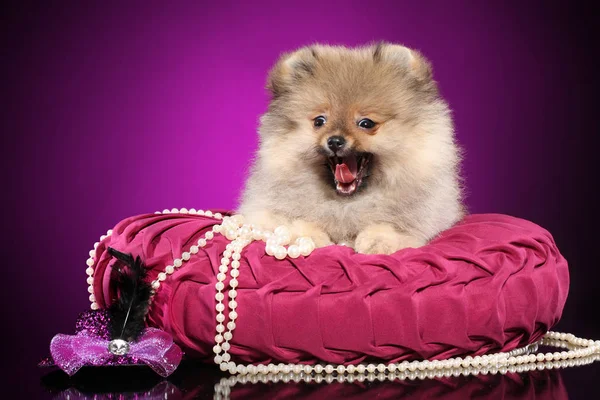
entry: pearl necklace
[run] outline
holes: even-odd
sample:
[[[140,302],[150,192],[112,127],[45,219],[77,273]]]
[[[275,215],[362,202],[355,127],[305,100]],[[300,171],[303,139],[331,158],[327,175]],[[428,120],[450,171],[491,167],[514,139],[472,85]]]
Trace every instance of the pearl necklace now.
[[[307,374],[303,372],[299,373],[273,373],[249,375],[237,375],[221,378],[220,382],[214,386],[215,392],[213,399],[228,399],[232,389],[237,384],[277,383],[281,382],[285,383],[292,382],[298,383],[303,382],[309,383],[313,382],[318,383],[360,383],[365,382],[407,380],[445,378],[474,375],[491,375],[511,373],[522,373],[534,370],[554,369],[586,365],[600,360],[600,354],[595,354],[578,359],[550,361],[507,366],[463,367],[435,370],[422,370],[387,373],[346,374]]]
[[[151,301],[162,282],[210,240],[214,238],[214,233],[220,233],[231,241],[226,246],[217,275],[216,292],[216,330],[214,352],[214,361],[222,371],[228,371],[232,374],[265,376],[281,374],[310,375],[314,372],[318,376],[332,376],[335,372],[338,377],[379,373],[396,378],[406,375],[410,379],[411,373],[435,371],[443,374],[450,370],[462,369],[472,374],[474,368],[481,368],[481,371],[492,370],[512,372],[525,368],[535,369],[541,364],[554,362],[561,366],[569,366],[571,362],[582,362],[589,359],[596,360],[600,352],[600,341],[578,338],[571,334],[552,332],[546,333],[541,344],[553,343],[559,347],[568,347],[569,351],[529,354],[537,350],[537,342],[519,349],[480,356],[455,357],[445,360],[403,361],[399,363],[380,364],[336,365],[272,364],[244,365],[233,362],[229,353],[230,345],[236,326],[235,322],[238,317],[236,300],[241,253],[244,247],[256,240],[266,241],[265,252],[281,260],[288,256],[292,258],[309,255],[315,248],[313,241],[307,237],[298,238],[295,243],[290,245],[291,234],[287,228],[282,226],[276,228],[273,232],[261,230],[251,225],[245,225],[243,215],[224,217],[220,214],[201,210],[173,209],[163,210],[163,214],[174,213],[202,215],[222,220],[221,224],[214,225],[201,239],[179,258],[174,259],[173,264],[166,267],[152,283],[153,292]],[[90,298],[92,309],[97,309],[92,287],[95,258],[96,243],[87,261]],[[231,277],[228,283],[229,309],[227,327],[223,324],[227,310],[223,301],[227,271]],[[113,232],[109,231],[101,239],[102,241]]]

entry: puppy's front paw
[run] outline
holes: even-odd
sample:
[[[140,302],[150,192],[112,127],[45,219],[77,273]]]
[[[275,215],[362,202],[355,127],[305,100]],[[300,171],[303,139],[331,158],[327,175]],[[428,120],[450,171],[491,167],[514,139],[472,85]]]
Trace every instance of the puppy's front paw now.
[[[267,230],[272,231],[277,227],[281,225],[289,226],[289,221],[280,215],[271,213],[266,211],[261,210],[259,211],[250,212],[245,215],[245,222],[259,228],[263,230]]]
[[[292,242],[299,237],[310,237],[314,242],[316,247],[324,247],[332,244],[331,240],[327,233],[322,229],[313,223],[301,220],[296,220],[292,222],[290,229],[292,236]]]
[[[410,247],[414,248],[419,247],[425,244],[423,240],[410,235],[398,232],[392,226],[385,224],[372,225],[360,232],[356,238],[354,247],[357,252],[367,254],[391,254],[401,249]]]

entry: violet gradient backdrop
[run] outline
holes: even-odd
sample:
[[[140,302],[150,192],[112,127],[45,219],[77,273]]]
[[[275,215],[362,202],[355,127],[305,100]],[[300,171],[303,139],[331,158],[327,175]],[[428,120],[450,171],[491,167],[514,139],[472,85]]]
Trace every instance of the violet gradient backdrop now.
[[[53,333],[71,331],[78,312],[88,307],[84,269],[88,251],[101,234],[125,216],[173,207],[234,208],[255,145],[257,120],[266,107],[265,75],[280,53],[313,42],[354,45],[382,39],[420,49],[431,61],[442,92],[454,111],[457,135],[467,154],[464,164],[470,211],[506,213],[530,219],[550,229],[572,269],[571,295],[560,328],[600,339],[600,332],[586,303],[598,301],[596,247],[597,238],[597,174],[596,122],[597,64],[591,59],[591,12],[577,6],[561,6],[543,2],[443,2],[346,2],[306,1],[296,5],[275,1],[258,4],[226,2],[196,2],[180,6],[143,3],[70,2],[69,6],[20,5],[1,18],[2,40],[8,40],[5,66],[6,117],[2,118],[4,197],[9,200],[3,231],[2,259],[6,262],[3,282],[11,282],[1,295],[20,299],[16,305],[5,307],[17,361],[17,369],[27,370],[46,352]]]

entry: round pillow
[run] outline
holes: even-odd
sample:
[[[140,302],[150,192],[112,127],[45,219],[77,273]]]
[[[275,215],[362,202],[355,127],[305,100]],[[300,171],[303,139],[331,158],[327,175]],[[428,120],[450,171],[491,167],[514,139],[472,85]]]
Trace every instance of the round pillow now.
[[[340,364],[356,363],[371,359],[398,361],[408,359],[441,359],[460,355],[507,351],[535,342],[559,320],[567,297],[569,282],[567,263],[558,250],[551,235],[544,229],[529,221],[499,214],[470,215],[423,247],[403,249],[391,255],[361,255],[348,247],[335,245],[316,249],[307,257],[277,259],[266,254],[264,241],[253,242],[244,249],[239,267],[236,326],[229,353],[243,362],[324,362]],[[215,334],[215,284],[221,257],[229,241],[218,233],[216,237],[161,283],[148,313],[147,324],[168,331],[189,357],[212,359]],[[205,215],[171,214],[146,214],[125,219],[116,225],[111,235],[97,246],[93,288],[96,304],[103,309],[116,297],[111,267],[114,262],[106,250],[108,246],[141,257],[153,279],[216,224],[221,222]]]

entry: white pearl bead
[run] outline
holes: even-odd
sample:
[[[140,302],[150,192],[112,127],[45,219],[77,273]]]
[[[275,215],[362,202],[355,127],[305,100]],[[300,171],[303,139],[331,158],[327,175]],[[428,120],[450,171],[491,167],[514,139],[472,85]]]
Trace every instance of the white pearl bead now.
[[[151,287],[156,290],[157,289],[160,287],[160,282],[157,280],[156,280],[152,282]]]
[[[170,210],[166,209],[165,209],[161,212],[164,214],[169,214],[170,212]]]
[[[184,260],[187,261],[189,260],[191,256],[189,252],[183,252],[181,257],[183,261]]]
[[[206,211],[205,211],[204,215],[208,217],[212,217],[213,215],[212,211],[208,210]]]
[[[170,265],[166,267],[165,272],[168,274],[172,274],[174,271],[174,266]]]
[[[189,211],[185,208],[182,208],[178,211],[182,214],[187,214],[188,212]]]
[[[199,250],[199,247],[195,245],[194,245],[190,247],[190,253],[193,254],[197,254]]]
[[[230,320],[227,324],[227,328],[231,331],[235,330],[236,326],[235,322],[231,321]]]
[[[273,233],[278,236],[287,235],[291,234],[289,230],[286,226],[279,226],[274,229]]]
[[[278,238],[278,242],[282,245],[286,245],[290,244],[291,240],[291,235],[287,234],[288,235],[280,235]]]
[[[98,304],[96,303],[92,303],[91,305],[91,309],[94,310],[98,310],[99,308]]]
[[[172,210],[171,208],[171,213],[179,213],[179,210],[177,208],[173,208]]]
[[[216,321],[220,322],[224,322],[225,318],[225,317],[222,313],[218,313],[216,317]]]
[[[94,281],[94,278],[92,276],[88,276],[88,279],[87,277],[86,281],[88,285],[93,285]]]
[[[199,247],[203,247],[206,246],[207,242],[206,239],[201,238],[200,240],[199,238],[197,242]]]
[[[218,213],[216,213],[212,216],[217,219],[222,219],[222,214],[217,212]]]
[[[229,341],[230,340],[232,339],[232,333],[230,332],[225,332],[223,335],[225,340]]]
[[[92,301],[92,303],[96,301],[95,295],[93,294],[94,293],[90,294],[89,299],[91,303]]]
[[[299,245],[300,254],[304,256],[308,256],[312,252],[314,248],[313,247],[310,243],[303,243]]]
[[[94,290],[93,291],[93,286],[89,286],[88,288],[88,292],[91,294],[92,294]]]
[[[214,237],[214,233],[212,231],[208,231],[205,235],[206,239],[209,240],[213,239]]]
[[[227,342],[223,342],[221,346],[224,351],[228,351],[230,348],[230,344]]]
[[[174,266],[178,268],[181,267],[182,263],[182,260],[180,259],[175,259],[173,263]]]
[[[215,342],[218,343],[224,342],[223,341],[224,339],[222,335],[221,334],[217,334],[215,337]]]
[[[90,276],[92,276],[94,273],[94,269],[90,267],[89,266],[86,270],[86,274]]]
[[[237,291],[233,289],[231,289],[228,293],[229,297],[233,299],[237,296]]]
[[[159,281],[163,281],[165,280],[167,275],[164,273],[162,272],[158,274],[157,278]]]
[[[285,248],[283,246],[279,246],[275,249],[274,254],[275,258],[279,259],[277,260],[282,260],[287,256],[287,252]]]
[[[92,266],[94,265],[94,259],[90,258],[86,260],[86,264],[91,267]]]
[[[231,263],[231,267],[235,269],[239,268],[240,266],[240,262],[237,260],[233,260]]]
[[[240,236],[248,236],[252,232],[250,228],[248,226],[244,226],[240,228],[239,233]]]
[[[300,250],[299,246],[295,245],[290,245],[287,250],[289,257],[294,259],[299,257],[300,255]]]
[[[265,246],[265,251],[269,256],[273,256],[275,253],[275,249],[276,251],[277,247],[273,245],[267,244],[266,248]]]
[[[236,319],[238,315],[237,312],[233,311],[232,310],[229,314],[229,316],[230,320],[234,320]]]
[[[238,280],[236,278],[232,278],[229,283],[229,284],[232,288],[236,288],[238,285]]]
[[[216,290],[220,291],[223,290],[224,286],[223,282],[218,281],[215,285]]]

